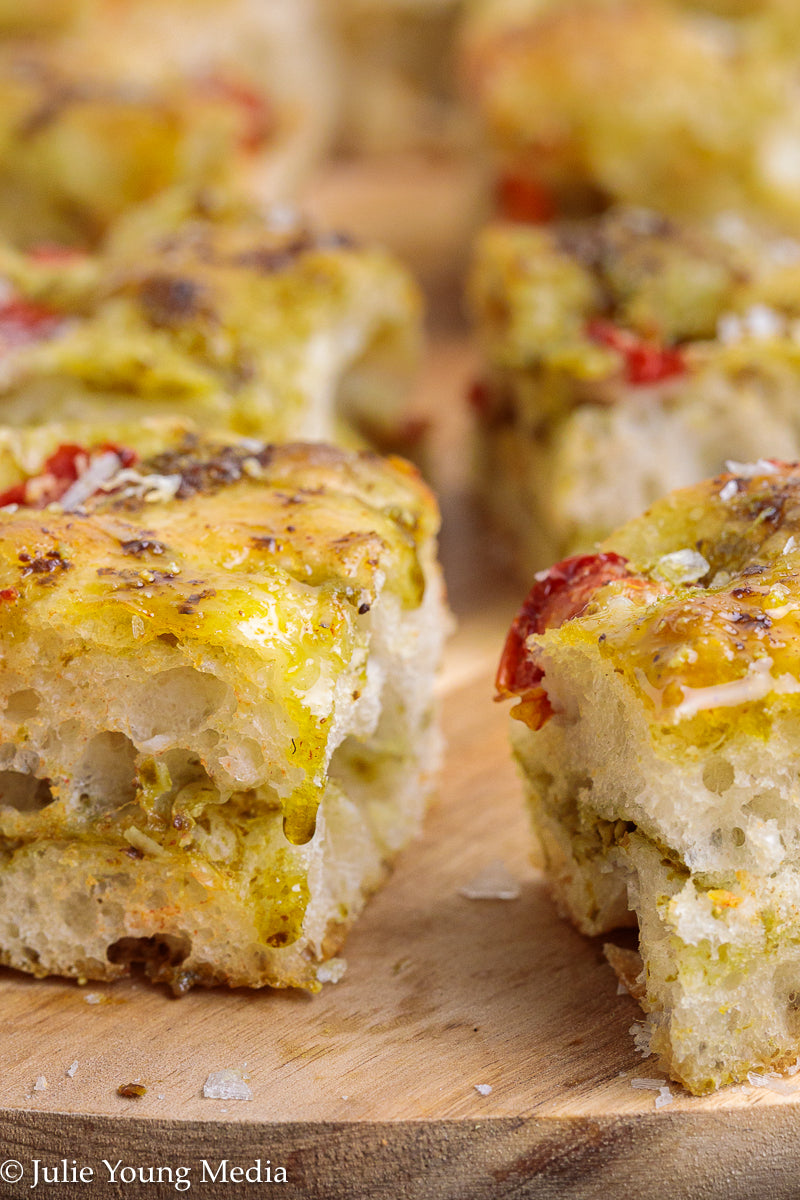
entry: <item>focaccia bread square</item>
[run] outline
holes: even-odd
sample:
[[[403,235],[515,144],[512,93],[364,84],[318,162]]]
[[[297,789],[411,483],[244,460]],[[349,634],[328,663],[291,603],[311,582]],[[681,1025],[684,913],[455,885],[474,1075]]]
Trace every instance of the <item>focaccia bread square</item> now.
[[[330,441],[345,436],[345,422],[377,435],[401,423],[406,386],[416,366],[421,335],[420,297],[408,271],[391,255],[338,234],[315,231],[300,214],[282,209],[259,210],[214,191],[171,196],[120,221],[99,252],[87,256],[44,245],[26,254],[0,247],[0,270],[9,284],[0,304],[0,423],[15,426],[57,421],[105,424],[114,438],[117,425],[165,415],[195,421],[202,429],[268,438]]]
[[[710,218],[727,209],[759,218],[776,229],[800,230],[800,197],[796,178],[800,130],[793,85],[800,60],[800,40],[793,0],[533,0],[476,0],[463,37],[462,62],[466,83],[484,120],[497,174],[497,198],[501,211],[511,219],[540,220],[597,213],[616,203],[645,205],[674,216]]]
[[[729,216],[711,229],[634,208],[544,227],[500,224],[487,228],[478,244],[469,292],[485,365],[473,398],[477,419],[477,476],[481,497],[498,528],[505,530],[514,549],[514,562],[526,576],[566,555],[586,549],[670,490],[719,472],[727,459],[741,461],[768,454],[793,460],[800,452],[800,242],[768,238]]]
[[[0,536],[0,962],[26,971],[99,980],[123,977],[135,963],[180,994],[195,984],[319,987],[321,964],[337,952],[352,922],[402,846],[418,831],[440,749],[431,691],[446,622],[442,583],[436,560],[437,510],[432,496],[409,464],[317,445],[210,444],[191,438],[143,461],[117,447],[87,449],[67,481],[56,457],[1,501]],[[96,468],[111,458],[114,472]]]
[[[800,748],[800,466],[763,461],[671,494],[609,538],[596,554],[569,558],[538,577],[509,634],[498,677],[499,695],[517,697],[511,734],[558,906],[585,934],[602,934],[624,924],[638,924],[642,969],[636,988],[647,1016],[642,1042],[669,1073],[697,1094],[747,1079],[748,1072],[786,1068],[800,1055],[800,800],[797,765]]]
[[[334,93],[330,52],[312,0],[120,0],[11,1],[0,6],[0,228],[21,247],[53,240],[87,248],[97,243],[116,219],[131,207],[172,188],[223,185],[270,201],[287,199],[324,148],[331,130]]]

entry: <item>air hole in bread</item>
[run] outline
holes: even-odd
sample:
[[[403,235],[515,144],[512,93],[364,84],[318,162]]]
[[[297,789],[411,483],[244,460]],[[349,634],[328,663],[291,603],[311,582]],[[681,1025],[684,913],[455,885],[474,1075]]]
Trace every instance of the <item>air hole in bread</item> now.
[[[31,774],[12,770],[0,771],[0,806],[13,808],[22,812],[37,812],[53,802],[54,798],[48,779],[41,779]]]
[[[721,795],[733,785],[735,776],[734,768],[728,760],[720,757],[715,757],[708,762],[703,771],[703,782],[706,788],[714,794]]]
[[[143,965],[149,976],[157,975],[160,967],[180,965],[188,956],[191,949],[191,939],[186,935],[174,936],[168,935],[145,937],[124,937],[109,945],[106,952],[108,961],[115,964]]]
[[[786,1018],[787,1031],[792,1038],[800,1037],[800,965],[796,963],[787,963],[785,967],[778,970],[775,977],[775,991],[776,995],[784,994],[786,998]]]
[[[145,742],[152,738],[165,735],[172,737],[200,729],[213,714],[230,698],[230,688],[213,674],[184,666],[159,673],[153,676],[131,701],[129,715],[131,727],[137,740]]]
[[[781,807],[781,798],[777,789],[768,789],[753,795],[743,807],[743,812],[751,814],[764,821],[775,818]]]
[[[76,769],[75,776],[75,789],[77,795],[105,802],[110,806],[118,808],[134,800],[137,790],[136,767],[136,748],[124,734],[114,731],[104,731],[91,739]]]
[[[40,708],[41,698],[34,689],[22,689],[11,694],[8,698],[5,711],[6,718],[11,722],[20,723],[36,716]]]
[[[171,798],[180,790],[192,784],[218,794],[218,791],[197,753],[185,748],[175,748],[163,754],[163,760],[168,769],[172,784],[170,794]]]

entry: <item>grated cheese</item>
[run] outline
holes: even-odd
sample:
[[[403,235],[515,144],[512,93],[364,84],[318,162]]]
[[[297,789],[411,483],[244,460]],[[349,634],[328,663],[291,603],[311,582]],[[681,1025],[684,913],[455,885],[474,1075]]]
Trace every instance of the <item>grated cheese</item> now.
[[[680,689],[684,699],[674,710],[673,717],[676,722],[692,717],[699,712],[718,707],[734,707],[762,699],[771,694],[790,694],[800,692],[800,681],[788,673],[775,678],[770,674],[773,660],[766,656],[751,663],[744,677],[723,683],[700,688],[693,688],[683,685]]]

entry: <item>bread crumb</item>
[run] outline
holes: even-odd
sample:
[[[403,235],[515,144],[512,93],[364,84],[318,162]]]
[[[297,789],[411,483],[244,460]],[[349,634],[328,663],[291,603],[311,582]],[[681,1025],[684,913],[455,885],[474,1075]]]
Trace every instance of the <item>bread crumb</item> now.
[[[507,901],[517,899],[520,894],[520,887],[518,882],[510,873],[502,860],[496,859],[488,864],[468,883],[459,889],[459,894],[470,900],[502,900]]]
[[[71,1065],[67,1068],[65,1072],[66,1076],[70,1078],[74,1078],[79,1066],[78,1060],[74,1060]]]
[[[122,834],[123,838],[133,847],[145,855],[149,854],[156,859],[165,855],[165,849],[157,842],[144,833],[135,826],[129,826]]]
[[[645,988],[642,958],[637,951],[624,948],[611,943],[603,944],[603,955],[618,978],[618,995],[622,991],[626,992],[639,1001],[645,995]]]
[[[33,1087],[33,1092],[41,1092],[48,1088],[48,1082],[45,1076],[41,1075],[35,1079]]]
[[[320,983],[338,983],[343,977],[347,969],[347,963],[345,959],[341,958],[332,958],[326,962],[322,963],[317,970],[317,978]]]
[[[493,1089],[491,1085],[485,1084],[475,1084],[475,1090],[482,1096],[486,1096],[490,1095]]]
[[[225,1069],[210,1073],[203,1087],[203,1094],[204,1098],[251,1101],[253,1097],[252,1092],[243,1078],[241,1072]]]
[[[117,1094],[122,1097],[139,1099],[145,1095],[147,1091],[146,1086],[137,1081],[132,1083],[120,1084],[117,1088]]]

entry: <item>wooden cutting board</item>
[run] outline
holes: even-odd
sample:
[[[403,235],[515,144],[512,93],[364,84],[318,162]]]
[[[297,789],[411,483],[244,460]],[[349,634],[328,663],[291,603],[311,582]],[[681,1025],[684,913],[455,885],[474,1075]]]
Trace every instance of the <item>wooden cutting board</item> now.
[[[506,748],[507,711],[492,702],[491,679],[503,633],[523,589],[497,568],[464,493],[467,427],[457,398],[472,367],[460,348],[444,345],[430,362],[420,395],[452,398],[450,425],[435,432],[448,452],[438,458],[445,516],[444,556],[459,627],[448,648],[441,689],[448,748],[440,788],[422,838],[404,853],[389,884],[370,904],[346,944],[347,974],[315,999],[299,993],[195,992],[178,1001],[141,982],[83,988],[58,980],[39,982],[9,971],[0,972],[0,1007],[4,1030],[0,1092],[0,1195],[227,1197],[245,1192],[294,1197],[460,1200],[531,1197],[722,1198],[794,1197],[800,1189],[800,1076],[789,1095],[749,1087],[698,1100],[673,1085],[673,1102],[657,1111],[654,1091],[633,1088],[632,1079],[660,1074],[637,1057],[629,1029],[640,1013],[603,960],[600,943],[584,939],[558,919],[531,853],[518,779]],[[515,900],[471,900],[460,893],[484,866],[499,858],[521,887]],[[248,1075],[252,1101],[204,1100],[202,1087],[210,1072],[228,1068]],[[137,1080],[148,1089],[139,1100],[120,1097],[116,1087]],[[160,1168],[161,1184],[138,1182],[138,1169]],[[57,1172],[58,1183],[42,1182],[42,1164]]]

